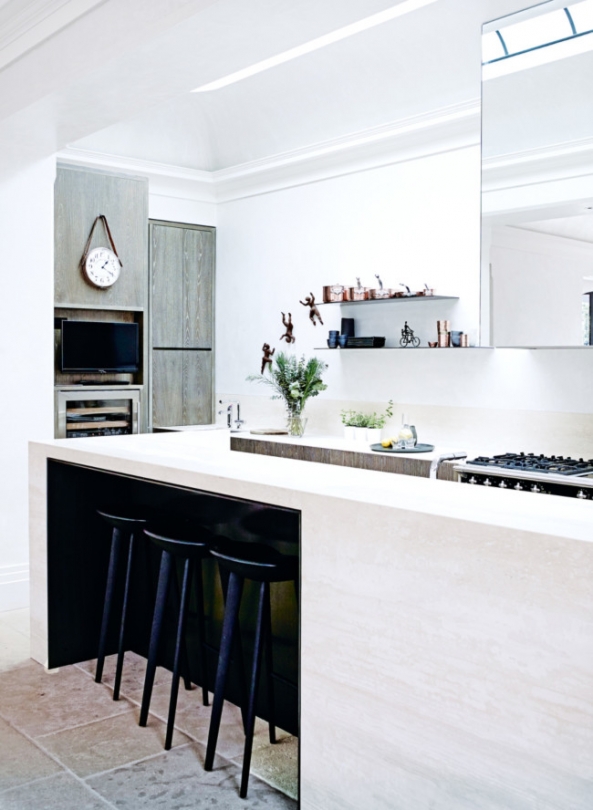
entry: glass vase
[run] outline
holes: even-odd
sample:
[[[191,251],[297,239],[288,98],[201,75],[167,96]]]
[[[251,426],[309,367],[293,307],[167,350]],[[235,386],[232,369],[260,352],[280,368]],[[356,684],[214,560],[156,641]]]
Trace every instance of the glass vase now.
[[[307,419],[301,414],[297,414],[289,412],[287,416],[287,427],[289,435],[295,437],[303,437],[307,421]]]

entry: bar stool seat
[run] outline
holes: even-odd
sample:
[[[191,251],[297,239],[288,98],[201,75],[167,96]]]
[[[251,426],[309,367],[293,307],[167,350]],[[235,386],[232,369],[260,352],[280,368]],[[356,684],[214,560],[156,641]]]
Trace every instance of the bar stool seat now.
[[[166,751],[171,749],[182,662],[189,675],[189,665],[185,644],[185,631],[192,581],[195,580],[197,601],[198,637],[201,655],[200,660],[203,703],[208,706],[208,685],[204,611],[204,595],[202,573],[202,560],[209,555],[212,535],[209,530],[188,520],[169,518],[148,524],[143,534],[162,551],[147,665],[139,724],[146,727],[157,665],[168,591],[171,581],[176,581],[177,572],[175,560],[182,560],[181,590],[178,610],[173,672],[165,746]]]
[[[261,543],[234,541],[219,536],[213,541],[210,553],[217,559],[222,575],[224,570],[228,578],[221,644],[214,691],[214,695],[205,762],[205,770],[212,771],[224,702],[224,698],[245,579],[260,583],[256,622],[253,659],[250,677],[245,724],[245,741],[240,796],[245,799],[247,794],[255,721],[256,702],[263,652],[265,647],[270,743],[276,743],[273,677],[270,583],[294,581],[298,578],[299,560],[297,556],[283,555],[272,547]]]
[[[106,650],[107,638],[113,605],[120,555],[127,539],[128,545],[123,602],[121,611],[116,673],[114,685],[113,699],[118,701],[124,662],[126,623],[128,614],[131,578],[136,539],[146,525],[149,518],[149,511],[145,508],[132,505],[110,505],[96,509],[97,513],[112,529],[111,545],[98,651],[95,681],[99,684],[102,680]]]

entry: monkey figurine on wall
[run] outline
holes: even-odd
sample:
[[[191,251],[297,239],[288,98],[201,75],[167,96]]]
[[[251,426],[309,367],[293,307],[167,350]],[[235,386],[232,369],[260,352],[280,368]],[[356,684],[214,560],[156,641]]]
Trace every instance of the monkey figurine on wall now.
[[[264,343],[262,348],[263,354],[261,368],[261,373],[263,376],[266,365],[272,366],[272,358],[275,352],[275,348],[270,350],[270,344]]]
[[[310,295],[305,298],[305,301],[299,301],[303,306],[307,306],[310,308],[309,312],[309,316],[311,323],[316,326],[317,319],[322,326],[323,322],[318,309],[315,303],[315,296],[311,291]]]
[[[288,318],[286,318],[285,313],[282,312],[282,321],[285,328],[285,331],[283,335],[281,335],[280,340],[285,340],[289,344],[295,343],[296,339],[293,334],[293,330],[294,326],[292,320],[291,313],[288,313]]]

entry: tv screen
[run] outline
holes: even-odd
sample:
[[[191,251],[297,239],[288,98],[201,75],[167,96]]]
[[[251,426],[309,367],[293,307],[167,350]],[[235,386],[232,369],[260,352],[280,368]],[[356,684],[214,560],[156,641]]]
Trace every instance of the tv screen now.
[[[61,330],[61,371],[66,372],[134,372],[139,370],[139,331],[137,323],[131,323],[63,320]]]

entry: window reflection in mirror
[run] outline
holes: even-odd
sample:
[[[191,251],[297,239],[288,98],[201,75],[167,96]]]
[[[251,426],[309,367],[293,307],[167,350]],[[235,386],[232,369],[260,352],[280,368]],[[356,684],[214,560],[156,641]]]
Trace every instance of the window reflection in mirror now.
[[[552,0],[483,26],[482,225],[482,343],[498,346],[585,346],[592,345],[590,315],[593,291],[593,68],[593,0]]]

